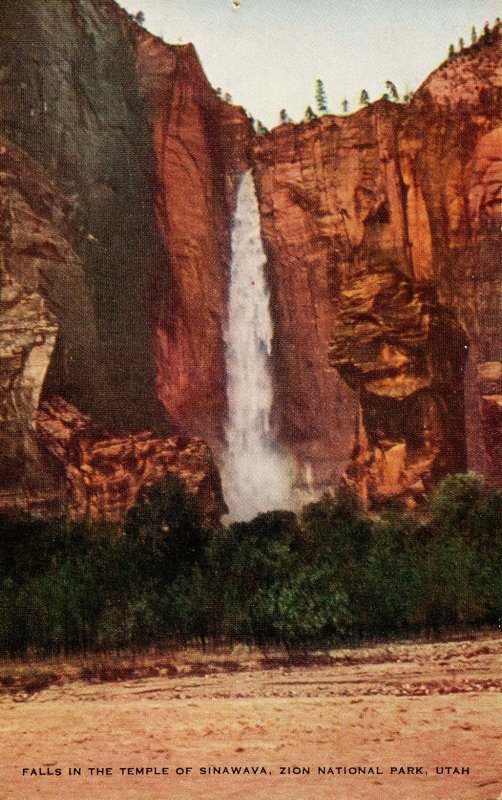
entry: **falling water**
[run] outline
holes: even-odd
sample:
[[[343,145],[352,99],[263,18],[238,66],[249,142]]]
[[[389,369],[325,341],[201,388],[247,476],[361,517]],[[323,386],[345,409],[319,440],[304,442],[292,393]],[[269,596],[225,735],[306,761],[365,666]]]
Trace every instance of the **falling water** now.
[[[251,170],[242,176],[238,191],[236,209],[232,232],[232,255],[227,328],[225,332],[228,406],[229,418],[226,432],[227,446],[223,471],[225,494],[232,519],[246,520],[263,511],[287,507],[291,493],[291,476],[288,462],[274,443],[270,422],[273,394],[270,367],[271,346],[273,333],[267,285],[264,272],[266,261],[261,239],[259,210]]]

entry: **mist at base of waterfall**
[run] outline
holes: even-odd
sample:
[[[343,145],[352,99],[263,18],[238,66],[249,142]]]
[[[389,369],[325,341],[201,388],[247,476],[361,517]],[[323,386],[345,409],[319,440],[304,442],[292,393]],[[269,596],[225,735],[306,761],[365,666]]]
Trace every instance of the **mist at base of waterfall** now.
[[[273,391],[270,365],[273,330],[270,307],[270,297],[264,269],[266,261],[261,238],[260,217],[252,174],[250,170],[243,175],[239,186],[231,238],[232,254],[227,324],[224,334],[227,378],[228,422],[226,429],[226,446],[222,468],[222,478],[225,498],[230,510],[229,519],[246,521],[264,511],[291,507],[293,473],[294,469],[291,460],[279,449],[274,440],[271,423]]]
[[[252,452],[241,454],[235,459],[228,455],[222,470],[222,477],[225,499],[229,508],[228,521],[249,521],[261,513],[278,509],[299,510],[299,505],[295,500],[291,485],[295,469],[285,456],[278,452],[261,452],[258,457]]]

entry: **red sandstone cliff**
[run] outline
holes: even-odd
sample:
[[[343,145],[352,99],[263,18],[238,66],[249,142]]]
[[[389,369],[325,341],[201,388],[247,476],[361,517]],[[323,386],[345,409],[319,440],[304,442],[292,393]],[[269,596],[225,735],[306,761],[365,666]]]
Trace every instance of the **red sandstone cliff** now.
[[[68,510],[74,518],[89,517],[98,520],[120,522],[136,500],[141,490],[171,474],[177,475],[183,482],[186,488],[196,499],[203,523],[209,526],[218,524],[221,517],[227,510],[222,496],[220,479],[207,444],[200,439],[177,436],[162,439],[147,431],[126,436],[105,434],[96,430],[90,419],[59,397],[53,397],[50,403],[44,402],[37,414],[36,425],[39,439],[64,466],[68,496]]]
[[[281,442],[295,455],[299,468],[298,481],[312,477],[318,487],[333,483],[345,472],[351,452],[354,458],[345,478],[374,501],[398,495],[418,497],[444,473],[472,466],[485,473],[494,459],[486,452],[487,433],[481,439],[481,412],[474,367],[486,360],[486,342],[498,352],[493,309],[486,306],[487,292],[496,287],[498,245],[492,226],[486,231],[485,208],[493,215],[498,188],[494,138],[500,121],[498,98],[499,43],[495,35],[492,44],[484,43],[440,68],[424,85],[408,107],[381,102],[348,118],[326,117],[309,125],[284,126],[254,141],[253,162],[258,185],[274,315],[275,416]],[[157,329],[157,369],[159,393],[177,428],[201,433],[219,448],[226,414],[223,333],[228,276],[229,238],[235,177],[246,168],[250,128],[241,109],[220,103],[207,83],[191,46],[172,48],[141,31],[139,53],[140,78],[151,110],[157,169],[157,214],[169,258],[170,298]],[[474,231],[481,210],[482,230]],[[468,360],[464,395],[465,356]],[[468,229],[472,237],[458,236]]]
[[[202,435],[219,450],[223,441],[226,412],[223,336],[229,271],[229,242],[237,177],[252,163],[258,188],[274,315],[275,423],[281,440],[297,459],[300,479],[323,487],[342,476],[372,502],[403,496],[410,505],[445,472],[474,467],[495,483],[501,480],[500,410],[502,405],[500,309],[501,64],[497,34],[437,69],[407,106],[381,101],[346,118],[327,116],[308,124],[282,126],[255,141],[243,109],[221,102],[207,81],[192,46],[168,46],[139,27],[111,0],[84,0],[49,4],[42,0],[5,0],[0,9],[0,129],[22,149],[9,145],[0,154],[2,197],[14,211],[10,230],[1,232],[13,284],[1,297],[6,311],[1,358],[10,365],[2,392],[2,425],[16,413],[15,364],[45,336],[45,364],[23,385],[23,419],[16,435],[4,438],[15,450],[22,438],[25,455],[35,452],[33,420],[39,397],[60,394],[109,427],[122,427],[116,459],[103,444],[111,480],[94,463],[94,444],[85,447],[76,472],[92,463],[90,481],[76,507],[124,509],[151,473],[137,463],[135,431],[161,430],[154,399],[157,392],[177,433]],[[166,438],[153,435],[152,465],[165,458]],[[12,334],[17,319],[32,326],[26,339]],[[55,184],[23,152],[44,165]],[[155,387],[149,364],[155,361]]]
[[[251,126],[242,108],[224,103],[209,84],[192,45],[170,46],[143,31],[139,31],[138,65],[142,87],[150,110],[157,179],[156,207],[158,220],[168,259],[158,267],[166,273],[167,281],[162,310],[156,329],[157,381],[159,396],[177,430],[200,434],[217,447],[223,442],[226,410],[224,350],[222,334],[225,318],[230,255],[230,233],[237,178],[247,168]]]
[[[411,504],[444,473],[474,467],[500,482],[500,435],[492,429],[500,420],[500,385],[479,397],[476,370],[486,371],[485,362],[501,360],[500,315],[501,282],[500,261],[501,122],[500,39],[495,31],[491,39],[437,70],[422,86],[408,107],[381,101],[346,118],[326,116],[309,124],[280,126],[269,135],[255,140],[254,158],[274,302],[276,324],[275,359],[276,399],[281,438],[303,459],[319,443],[318,458],[312,458],[317,480],[321,479],[324,462],[342,467],[348,448],[354,447],[345,479],[371,502],[403,495]],[[350,397],[335,373],[326,373],[329,362],[355,393]],[[357,397],[360,406],[357,428],[352,428]]]
[[[25,313],[22,303],[4,314],[0,357],[9,367],[0,396],[2,449],[14,487],[10,505],[28,507],[33,487],[24,489],[26,472],[44,474],[40,445],[36,443],[33,420],[39,398],[60,394],[92,415],[93,422],[124,433],[119,456],[113,461],[113,479],[96,471],[89,496],[106,499],[79,503],[73,497],[75,486],[70,480],[70,504],[94,514],[99,503],[116,514],[131,504],[140,487],[178,462],[189,488],[208,456],[200,440],[165,438],[166,429],[205,433],[210,439],[221,440],[225,409],[222,339],[230,226],[235,175],[245,169],[249,124],[242,110],[223,103],[209,86],[192,47],[169,47],[139,27],[112,0],[85,0],[48,4],[44,0],[6,1],[0,8],[0,124],[18,147],[6,143],[1,195],[13,210],[11,230],[0,235],[21,299],[38,289]],[[34,380],[16,377],[33,341],[38,347],[46,313],[51,345],[18,425],[14,379],[23,387]],[[126,466],[139,446],[130,436],[146,439],[149,466]],[[129,434],[150,426],[163,436]],[[12,327],[26,324],[31,328],[23,339]],[[225,507],[220,494],[208,514]],[[157,381],[150,383],[150,364],[157,364]],[[57,187],[26,153],[45,166]],[[157,413],[157,393],[169,412]],[[61,469],[45,454],[59,479]],[[14,455],[21,473],[11,470]],[[2,311],[9,292],[2,290]]]
[[[65,385],[65,364],[82,377],[82,391],[101,391],[99,363],[90,364],[97,349],[96,326],[80,263],[67,238],[73,208],[41,168],[4,138],[0,143],[0,511],[29,510],[46,513],[61,513],[66,507],[72,515],[118,522],[133,504],[140,491],[171,472],[179,476],[198,501],[205,524],[216,524],[226,509],[218,475],[207,444],[195,437],[158,437],[147,431],[113,436],[98,433],[90,418],[51,392],[53,381]],[[50,377],[57,337],[62,341],[58,375]],[[87,375],[94,372],[94,381],[85,385]],[[39,406],[42,393],[52,398]]]

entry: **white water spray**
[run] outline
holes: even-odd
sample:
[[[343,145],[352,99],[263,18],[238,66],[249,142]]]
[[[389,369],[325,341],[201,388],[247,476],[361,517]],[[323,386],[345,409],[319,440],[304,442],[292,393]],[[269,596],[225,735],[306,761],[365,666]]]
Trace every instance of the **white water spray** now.
[[[243,175],[239,186],[232,234],[232,256],[227,327],[225,334],[229,419],[226,432],[227,446],[223,471],[224,490],[232,519],[249,520],[259,512],[288,507],[291,495],[291,470],[287,460],[274,445],[270,422],[273,394],[270,370],[270,360],[273,331],[269,303],[269,295],[264,272],[266,260],[261,239],[259,210],[251,170]]]

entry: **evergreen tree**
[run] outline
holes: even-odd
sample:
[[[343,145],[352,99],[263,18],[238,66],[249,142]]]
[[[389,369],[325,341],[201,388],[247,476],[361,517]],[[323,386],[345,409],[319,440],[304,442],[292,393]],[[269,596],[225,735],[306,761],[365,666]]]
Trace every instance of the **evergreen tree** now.
[[[327,100],[325,91],[323,83],[321,79],[317,79],[315,85],[315,94],[318,111],[321,113],[325,113],[328,111]]]
[[[359,102],[361,106],[363,105],[367,105],[370,103],[370,99],[369,94],[366,89],[362,89],[360,97],[360,101]]]
[[[390,95],[391,99],[395,101],[399,101],[399,94],[397,90],[396,86],[393,82],[388,80],[387,82],[386,80],[386,87]]]
[[[280,123],[283,124],[289,123],[292,121],[291,120],[287,113],[286,109],[282,108],[284,109],[281,109],[279,115],[280,119]]]
[[[257,136],[263,136],[268,133],[268,129],[264,126],[260,120],[255,121],[254,129]]]
[[[477,40],[477,32],[475,26],[472,26],[471,33],[471,42],[473,45],[476,44]]]
[[[227,91],[224,96],[224,101],[227,103],[232,103],[232,97]]]
[[[349,103],[347,99],[346,98],[341,102],[342,111],[345,115],[348,112],[349,108]]]
[[[304,120],[306,122],[310,122],[317,118],[317,116],[314,112],[310,105],[305,109]]]
[[[459,40],[458,47],[460,53],[463,49],[464,49],[465,45],[463,37],[460,37]]]
[[[222,91],[221,87],[217,87],[215,91],[216,91],[216,94],[220,97],[222,97]]]
[[[144,12],[140,10],[141,11],[136,12],[134,16],[135,21],[140,25],[144,25],[145,21],[145,16]]]
[[[448,55],[448,59],[452,59],[454,57],[455,53],[455,49],[453,44],[450,44],[449,47]]]

